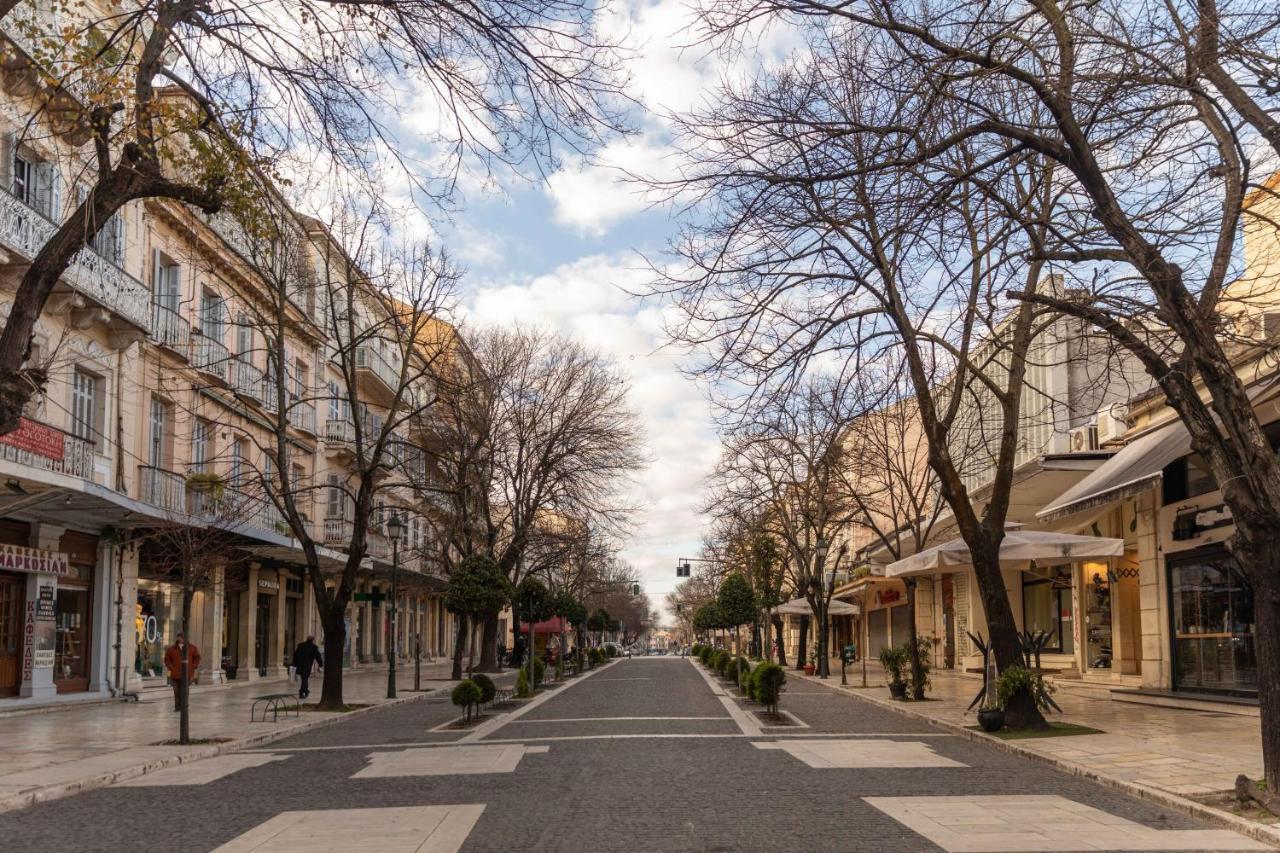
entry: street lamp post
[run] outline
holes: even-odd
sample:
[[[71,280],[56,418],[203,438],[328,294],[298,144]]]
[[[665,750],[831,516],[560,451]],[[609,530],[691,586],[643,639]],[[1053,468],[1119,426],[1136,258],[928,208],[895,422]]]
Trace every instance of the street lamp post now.
[[[818,593],[817,634],[815,638],[818,654],[818,676],[823,679],[828,678],[827,629],[826,604],[822,581],[822,574],[829,548],[829,544],[825,538],[818,538],[815,549],[815,583]]]
[[[392,541],[393,556],[392,571],[392,587],[390,611],[390,632],[388,664],[387,699],[397,699],[396,676],[398,597],[398,542],[403,529],[399,513],[393,513],[387,523],[387,532]]]

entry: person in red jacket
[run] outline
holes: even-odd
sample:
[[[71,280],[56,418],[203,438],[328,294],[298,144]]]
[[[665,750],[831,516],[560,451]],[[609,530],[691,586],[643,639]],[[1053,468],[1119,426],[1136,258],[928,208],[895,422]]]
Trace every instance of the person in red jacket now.
[[[180,711],[185,697],[185,692],[190,683],[196,683],[198,670],[201,660],[199,649],[193,644],[187,643],[183,633],[177,633],[174,644],[168,647],[165,652],[164,661],[169,681],[174,691],[175,711]],[[186,684],[184,683],[182,669],[185,652],[187,672]]]

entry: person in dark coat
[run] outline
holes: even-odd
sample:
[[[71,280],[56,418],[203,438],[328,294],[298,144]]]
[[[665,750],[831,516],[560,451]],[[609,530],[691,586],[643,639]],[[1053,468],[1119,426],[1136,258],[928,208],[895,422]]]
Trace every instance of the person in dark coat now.
[[[313,666],[323,671],[323,661],[321,653],[316,644],[314,635],[308,635],[305,641],[298,644],[294,653],[292,663],[300,679],[299,699],[306,699],[309,695],[309,681]]]

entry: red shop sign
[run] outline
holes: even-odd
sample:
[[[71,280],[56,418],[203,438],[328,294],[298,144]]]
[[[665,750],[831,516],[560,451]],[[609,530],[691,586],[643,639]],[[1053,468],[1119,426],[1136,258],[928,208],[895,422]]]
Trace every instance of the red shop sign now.
[[[4,443],[52,460],[61,461],[64,456],[64,437],[60,430],[25,418],[20,418],[18,429],[0,436],[0,443]]]

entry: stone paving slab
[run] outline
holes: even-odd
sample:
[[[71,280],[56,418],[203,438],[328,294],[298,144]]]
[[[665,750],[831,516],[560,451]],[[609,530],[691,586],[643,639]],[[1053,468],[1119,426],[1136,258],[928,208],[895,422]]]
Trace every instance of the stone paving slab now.
[[[333,811],[293,811],[280,814],[234,840],[216,849],[215,853],[345,853],[349,851],[370,851],[374,853],[453,853],[461,848],[484,809],[484,805],[462,805],[401,808],[345,809]]]

